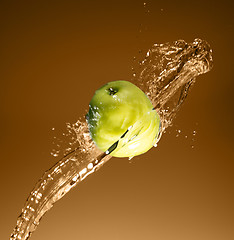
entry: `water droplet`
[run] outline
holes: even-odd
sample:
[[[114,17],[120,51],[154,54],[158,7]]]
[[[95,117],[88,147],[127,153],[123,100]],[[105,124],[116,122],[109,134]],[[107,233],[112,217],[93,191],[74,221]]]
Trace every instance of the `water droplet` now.
[[[59,155],[56,153],[51,153],[52,156],[57,157]]]
[[[76,182],[79,176],[78,174],[71,180],[75,182]]]
[[[89,163],[87,167],[88,169],[92,169],[93,167],[93,163]]]
[[[83,168],[85,169],[82,169],[79,173],[80,177],[81,176],[87,172],[87,168]]]

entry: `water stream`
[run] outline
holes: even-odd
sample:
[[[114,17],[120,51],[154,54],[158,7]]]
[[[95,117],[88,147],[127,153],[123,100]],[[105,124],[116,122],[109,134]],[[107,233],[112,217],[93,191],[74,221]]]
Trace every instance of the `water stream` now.
[[[172,121],[185,99],[191,86],[195,83],[195,79],[198,75],[203,74],[211,70],[212,66],[212,51],[208,43],[199,39],[195,39],[192,43],[188,44],[184,40],[179,40],[171,43],[159,44],[155,44],[147,53],[145,59],[140,63],[139,71],[131,81],[143,90],[151,100],[155,109],[159,113],[162,124],[159,140],[164,130],[173,123]],[[112,157],[98,150],[89,135],[87,124],[84,118],[69,126],[75,135],[71,144],[75,148],[65,156],[57,163],[47,171],[37,183],[27,199],[23,208],[17,220],[16,226],[11,236],[11,240],[27,240],[36,229],[43,215],[62,197],[90,174],[96,171]]]

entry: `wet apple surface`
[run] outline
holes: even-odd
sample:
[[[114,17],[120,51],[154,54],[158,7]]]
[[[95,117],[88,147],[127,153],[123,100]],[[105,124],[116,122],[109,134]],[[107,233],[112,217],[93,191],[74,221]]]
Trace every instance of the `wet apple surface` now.
[[[89,105],[89,111],[86,116],[88,123],[90,133],[93,140],[99,149],[115,157],[132,157],[146,152],[156,143],[160,128],[160,119],[156,111],[153,109],[153,105],[143,91],[133,84],[127,81],[114,81],[106,84],[96,91]]]

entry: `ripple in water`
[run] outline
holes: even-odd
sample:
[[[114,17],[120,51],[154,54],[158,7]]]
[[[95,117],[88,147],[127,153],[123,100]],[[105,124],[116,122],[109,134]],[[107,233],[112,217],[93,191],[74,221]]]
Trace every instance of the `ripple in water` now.
[[[147,53],[145,58],[140,65],[140,70],[138,74],[134,73],[133,79],[131,81],[143,90],[151,100],[155,109],[159,113],[163,126],[159,135],[161,136],[167,127],[171,125],[173,119],[186,98],[190,88],[195,82],[196,77],[211,70],[212,66],[212,51],[208,43],[199,39],[195,39],[193,43],[187,44],[184,40],[179,40],[171,43],[159,44],[155,44]],[[96,171],[112,157],[104,153],[97,149],[90,137],[87,124],[84,117],[73,124],[68,124],[69,147],[64,151],[70,151],[62,159],[47,171],[43,175],[36,185],[26,201],[21,213],[17,220],[16,226],[11,236],[10,240],[24,240],[29,239],[30,235],[34,232],[44,214],[62,197],[90,174]]]

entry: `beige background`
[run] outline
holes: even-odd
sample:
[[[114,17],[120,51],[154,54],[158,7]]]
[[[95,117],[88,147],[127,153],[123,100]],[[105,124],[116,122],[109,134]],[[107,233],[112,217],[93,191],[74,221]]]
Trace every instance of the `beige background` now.
[[[158,147],[141,156],[135,158],[131,163],[126,159],[113,159],[98,172],[88,177],[85,181],[56,204],[53,209],[46,214],[36,232],[32,235],[32,240],[62,240],[66,239],[101,240],[232,240],[234,235],[234,212],[233,115],[233,1],[147,1],[144,8],[144,1],[79,1],[1,1],[0,12],[1,37],[0,66],[1,73],[0,101],[1,193],[0,239],[8,239],[27,196],[40,176],[58,160],[50,155],[53,146],[53,137],[65,130],[65,122],[74,122],[86,112],[90,100],[95,90],[106,82],[121,79],[127,80],[131,78],[134,58],[140,59],[139,51],[146,52],[153,44],[183,39],[190,42],[197,37],[207,40],[214,50],[214,67],[212,71],[199,77],[185,104],[174,122],[174,126],[162,137]],[[179,137],[175,137],[178,129],[182,131]],[[197,134],[193,136],[194,129]]]

